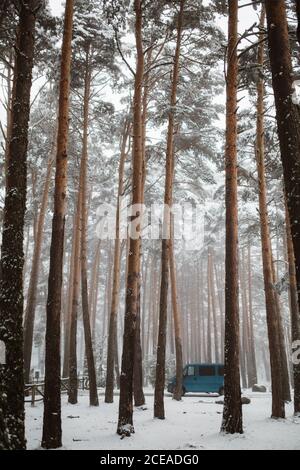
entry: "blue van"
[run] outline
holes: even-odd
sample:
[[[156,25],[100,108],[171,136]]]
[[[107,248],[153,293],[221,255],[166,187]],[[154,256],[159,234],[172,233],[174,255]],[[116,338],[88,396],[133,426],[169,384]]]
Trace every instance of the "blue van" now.
[[[211,393],[217,393],[220,395],[224,394],[224,364],[187,364],[183,370],[183,394],[192,392]],[[176,382],[176,377],[173,377],[169,383],[167,388],[168,392],[173,393]]]

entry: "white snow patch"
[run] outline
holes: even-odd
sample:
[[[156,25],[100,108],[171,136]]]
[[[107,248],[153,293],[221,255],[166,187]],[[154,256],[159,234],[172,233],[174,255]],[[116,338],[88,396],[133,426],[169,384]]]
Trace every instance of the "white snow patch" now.
[[[135,434],[129,438],[121,440],[116,433],[118,414],[118,404],[119,398],[115,396],[115,404],[103,404],[103,394],[99,408],[89,407],[87,394],[80,394],[78,405],[68,405],[66,396],[63,396],[62,410],[63,422],[63,443],[65,449],[84,450],[108,450],[112,449],[125,450],[144,449],[167,450],[191,449],[265,450],[300,450],[300,418],[293,417],[293,404],[287,406],[287,419],[278,421],[270,419],[271,409],[271,397],[269,393],[264,394],[254,393],[247,391],[247,395],[251,398],[251,404],[243,406],[245,435],[228,436],[220,434],[223,407],[214,403],[218,398],[206,395],[194,394],[185,396],[182,402],[174,401],[170,395],[165,397],[166,420],[153,420],[153,392],[146,391],[147,409],[134,414]],[[39,404],[33,408],[28,404],[26,408],[26,422],[28,445],[28,449],[39,449],[42,432],[43,405]],[[79,419],[67,419],[74,412]]]

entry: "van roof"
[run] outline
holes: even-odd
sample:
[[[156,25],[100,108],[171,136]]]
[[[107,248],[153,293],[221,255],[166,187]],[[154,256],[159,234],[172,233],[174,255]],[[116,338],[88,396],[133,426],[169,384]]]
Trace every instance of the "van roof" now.
[[[224,367],[224,364],[222,363],[187,363],[186,366],[219,366]]]

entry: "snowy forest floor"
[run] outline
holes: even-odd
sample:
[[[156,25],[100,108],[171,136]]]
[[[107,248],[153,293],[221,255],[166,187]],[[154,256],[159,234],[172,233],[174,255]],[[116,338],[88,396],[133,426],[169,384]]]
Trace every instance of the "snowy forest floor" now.
[[[136,409],[134,415],[135,430],[136,434],[130,438],[121,439],[116,433],[118,410],[118,396],[112,405],[104,404],[102,394],[99,408],[89,408],[87,393],[79,393],[79,405],[69,405],[65,394],[62,399],[63,439],[64,449],[71,450],[124,450],[128,449],[133,450],[141,449],[168,450],[190,449],[201,450],[278,450],[300,450],[300,418],[293,417],[293,404],[287,406],[287,419],[277,421],[270,419],[271,407],[271,395],[247,392],[243,394],[251,399],[251,404],[243,406],[245,434],[240,436],[224,436],[219,433],[222,416],[222,406],[215,403],[219,397],[196,394],[185,396],[182,402],[175,402],[168,393],[165,400],[166,414],[166,421],[153,420],[153,393],[146,392],[146,405],[144,410]],[[34,408],[26,403],[26,427],[28,443],[28,449],[39,449],[42,430],[43,404],[38,402]]]

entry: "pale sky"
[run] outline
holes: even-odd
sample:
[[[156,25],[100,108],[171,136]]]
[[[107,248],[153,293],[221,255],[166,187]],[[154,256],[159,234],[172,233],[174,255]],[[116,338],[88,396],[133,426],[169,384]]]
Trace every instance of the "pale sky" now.
[[[258,21],[258,14],[251,6],[240,9],[239,14],[239,29],[241,33],[251,26],[255,21]],[[65,1],[63,0],[49,0],[49,5],[53,15],[58,16],[62,15],[64,11]],[[3,96],[3,91],[0,87],[0,119],[2,124],[5,129],[6,126],[6,114],[1,103]],[[42,83],[42,78],[34,83],[33,86],[32,94],[34,97]],[[227,16],[220,19],[219,25],[220,25],[226,34],[227,31]],[[240,5],[249,3],[249,0],[239,0]],[[0,141],[2,140],[0,135]]]
[[[249,7],[241,8],[239,12],[239,22],[240,31],[243,32],[247,28],[252,25],[257,18],[257,14],[251,6]],[[64,0],[49,0],[50,7],[53,14],[58,16],[62,14],[64,10],[64,6],[65,2]],[[225,31],[227,31],[227,18],[224,17],[220,23]],[[239,5],[244,5],[250,3],[250,0],[239,0]]]

